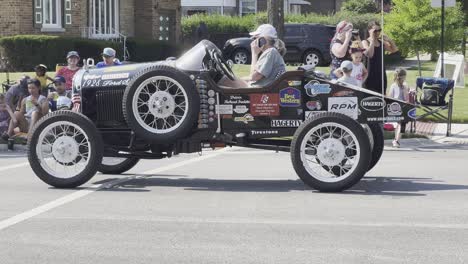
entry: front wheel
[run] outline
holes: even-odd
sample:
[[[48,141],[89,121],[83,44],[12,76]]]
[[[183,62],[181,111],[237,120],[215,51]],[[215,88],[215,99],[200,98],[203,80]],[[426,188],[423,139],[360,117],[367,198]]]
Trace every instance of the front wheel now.
[[[314,118],[306,120],[296,131],[291,144],[291,157],[293,166],[296,172],[303,182],[315,189],[325,192],[338,192],[349,188],[358,182],[364,175],[369,167],[370,157],[370,143],[365,131],[359,123],[343,114],[327,112],[322,114],[315,115]]]
[[[34,127],[28,140],[28,159],[32,168],[35,173],[41,180],[50,185],[59,188],[73,188],[84,184],[94,176],[98,167],[101,163],[103,152],[103,144],[102,139],[95,126],[87,117],[79,113],[68,111],[56,111],[40,119]]]
[[[129,170],[135,166],[139,161],[139,159],[137,158],[126,158],[108,157],[104,157],[101,164],[98,169],[98,171],[104,174],[120,174],[125,172]]]

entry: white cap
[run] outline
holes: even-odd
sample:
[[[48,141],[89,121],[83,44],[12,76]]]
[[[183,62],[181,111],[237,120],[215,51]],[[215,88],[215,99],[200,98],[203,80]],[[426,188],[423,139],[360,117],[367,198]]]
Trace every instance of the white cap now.
[[[106,48],[104,48],[102,55],[105,56],[111,57],[115,57],[116,53],[117,52],[113,49],[108,47]]]
[[[270,24],[262,24],[254,31],[249,33],[251,36],[256,37],[266,37],[277,38],[277,32],[275,28]]]
[[[346,60],[342,62],[340,66],[340,68],[344,71],[352,71],[353,69],[353,63],[351,61],[347,60]]]

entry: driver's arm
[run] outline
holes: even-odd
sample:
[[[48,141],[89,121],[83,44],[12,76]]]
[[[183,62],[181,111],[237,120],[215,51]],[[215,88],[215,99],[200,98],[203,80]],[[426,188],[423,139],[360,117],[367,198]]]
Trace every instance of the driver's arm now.
[[[257,71],[254,71],[252,75],[251,76],[251,81],[255,82],[260,80],[266,77]]]

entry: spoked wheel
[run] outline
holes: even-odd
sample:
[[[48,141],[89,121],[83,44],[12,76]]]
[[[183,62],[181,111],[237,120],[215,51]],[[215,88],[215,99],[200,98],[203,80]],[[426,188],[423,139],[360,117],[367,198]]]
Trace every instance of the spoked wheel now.
[[[372,169],[378,162],[380,159],[383,153],[384,147],[384,133],[383,129],[382,124],[374,123],[370,123],[364,126],[364,127],[366,131],[368,134],[371,144],[371,157],[369,166],[368,171]]]
[[[125,172],[129,170],[135,166],[139,161],[139,159],[137,158],[129,158],[109,157],[104,157],[102,160],[102,164],[99,166],[98,171],[104,174],[120,174]]]
[[[369,140],[364,130],[361,125],[349,117],[342,114],[326,112],[328,113],[318,114],[311,119],[306,120],[296,131],[291,146],[291,156],[294,169],[300,178],[309,186],[320,191],[329,192],[336,192],[344,190],[351,187],[361,179],[367,171],[370,159],[370,145]]]
[[[146,139],[154,142],[163,143],[180,138],[188,134],[196,121],[198,116],[200,100],[192,80],[185,74],[173,68],[162,66],[155,66],[138,75],[127,87],[123,99],[123,107],[124,115],[130,127],[140,136]]]
[[[50,114],[41,119],[34,128],[28,142],[28,158],[31,166],[36,175],[42,180],[48,184],[60,188],[73,188],[82,185],[94,176],[102,159],[102,141],[101,137],[93,123],[85,116],[75,112],[67,111],[58,111]]]

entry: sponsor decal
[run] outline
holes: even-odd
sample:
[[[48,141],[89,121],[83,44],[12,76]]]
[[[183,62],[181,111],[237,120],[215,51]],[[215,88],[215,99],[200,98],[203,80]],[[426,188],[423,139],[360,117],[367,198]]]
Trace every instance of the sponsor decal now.
[[[322,109],[322,105],[321,101],[317,100],[315,101],[309,101],[306,103],[306,107],[310,110],[320,110]]]
[[[410,109],[408,112],[408,117],[412,119],[416,119],[417,115],[416,114],[416,108],[412,108],[414,109]]]
[[[208,101],[209,106],[210,105],[214,105],[216,102],[215,98],[209,98]]]
[[[369,122],[397,122],[405,120],[403,116],[388,116],[386,117],[368,117],[367,120]]]
[[[271,93],[269,94],[254,94],[250,95],[250,111],[253,116],[278,116],[279,114],[279,96],[280,95]]]
[[[302,81],[299,81],[296,80],[292,81],[288,81],[288,85],[291,86],[300,86],[302,83]]]
[[[358,119],[358,110],[357,97],[331,97],[329,98],[328,99],[328,111],[331,112],[336,112],[344,114],[349,116],[354,119]]]
[[[125,79],[129,77],[129,73],[127,72],[123,73],[106,74],[102,75],[101,79],[104,80],[108,80],[121,79]]]
[[[339,97],[353,96],[354,95],[354,91],[350,90],[340,90],[342,91],[338,91],[332,94],[332,96]]]
[[[294,120],[271,120],[271,127],[298,127],[302,124],[302,120],[296,120],[292,119]]]
[[[230,95],[229,97],[224,100],[224,104],[250,104],[250,101],[248,97],[247,96],[237,95]]]
[[[93,80],[100,79],[101,77],[101,75],[92,74],[88,74],[83,76],[83,80],[87,81],[88,80]]]
[[[308,94],[310,97],[314,97],[320,94],[329,94],[331,91],[330,85],[328,84],[322,84],[317,81],[313,80],[312,80],[303,87],[306,89],[307,96]]]
[[[248,124],[248,122],[250,122],[254,121],[254,117],[250,114],[248,113],[243,116],[241,117],[235,117],[234,120],[236,122],[242,122],[246,124]]]
[[[301,104],[301,92],[297,89],[290,87],[280,90],[279,95],[280,105],[284,107],[299,107]]]
[[[222,115],[222,117],[221,115],[222,119],[231,119],[234,117],[231,115]]]
[[[244,114],[249,111],[249,108],[245,105],[236,105],[234,109],[234,112],[238,114]]]
[[[216,110],[216,114],[227,115],[232,115],[233,113],[233,106],[231,105],[217,105],[215,106]]]
[[[398,116],[402,114],[402,112],[401,105],[399,103],[395,102],[389,105],[388,104],[387,111],[388,115]]]
[[[309,119],[310,118],[314,115],[321,113],[325,113],[328,111],[305,111],[305,119]]]
[[[377,111],[381,110],[385,108],[386,104],[385,100],[381,97],[373,96],[374,97],[369,97],[362,100],[360,104],[363,109],[369,111]]]
[[[129,72],[134,70],[138,68],[138,65],[120,65],[122,66],[107,67],[103,69],[104,74],[105,73],[112,72]]]
[[[276,135],[280,132],[277,130],[253,130],[251,131],[250,131],[252,136],[259,135]]]

